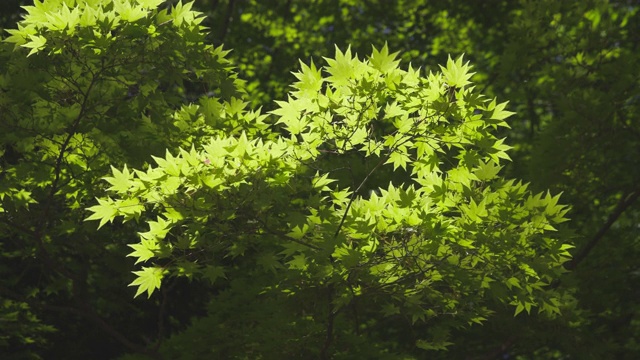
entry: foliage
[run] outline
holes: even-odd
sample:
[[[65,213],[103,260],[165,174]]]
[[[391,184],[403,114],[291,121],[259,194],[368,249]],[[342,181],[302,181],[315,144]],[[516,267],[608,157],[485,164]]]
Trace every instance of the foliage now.
[[[45,313],[65,338],[50,345],[59,356],[71,358],[65,347],[75,337],[105,336],[101,331],[118,334],[117,328],[141,329],[136,323],[149,316],[116,315],[128,302],[120,289],[127,276],[128,265],[123,260],[125,244],[135,227],[112,228],[110,232],[97,232],[93,224],[84,222],[85,209],[103,189],[100,179],[112,165],[127,163],[139,166],[152,154],[186,143],[193,143],[208,132],[207,122],[224,121],[224,108],[234,108],[239,91],[238,84],[222,49],[206,45],[199,23],[203,18],[188,5],[156,10],[161,1],[118,1],[39,1],[25,8],[27,14],[4,42],[0,56],[1,121],[0,128],[0,231],[2,261],[0,286],[3,319],[31,318],[22,325],[39,332],[38,318]],[[202,99],[206,107],[219,110],[219,117],[206,118],[184,105],[189,87],[211,93]],[[57,320],[69,316],[91,321],[104,330],[86,330],[74,323]],[[2,337],[24,342],[23,332],[3,326]]]
[[[236,50],[232,55],[240,65],[239,70],[252,76],[250,92],[266,98],[282,96],[292,64],[282,59],[332,54],[333,44],[350,44],[361,53],[371,43],[380,45],[385,41],[400,52],[403,59],[432,66],[445,59],[447,53],[464,53],[474,64],[474,80],[485,94],[510,99],[510,108],[517,113],[509,120],[512,129],[499,131],[509,136],[514,162],[506,165],[506,174],[529,180],[537,191],[550,187],[563,193],[563,199],[573,205],[572,223],[575,233],[562,235],[576,241],[576,259],[566,266],[572,270],[556,285],[577,296],[563,312],[563,316],[552,321],[535,317],[513,319],[510,308],[496,313],[485,327],[455,333],[462,346],[451,348],[445,358],[500,358],[504,356],[539,359],[576,357],[582,359],[618,358],[633,359],[637,357],[638,319],[638,266],[638,180],[638,121],[638,80],[639,8],[637,2],[622,0],[559,1],[504,0],[474,1],[393,1],[321,0],[311,5],[305,1],[219,1],[201,0],[197,3],[220,21],[210,23],[216,34],[211,40],[224,42]]]
[[[284,348],[292,358],[320,357],[351,358],[417,358],[636,359],[638,350],[638,212],[638,93],[638,5],[626,0],[551,1],[474,1],[250,0],[142,1],[4,0],[0,6],[0,27],[16,29],[18,4],[34,5],[7,42],[0,44],[0,218],[0,342],[0,358],[112,358],[124,352],[170,358],[207,358],[214,353],[222,358],[281,357]],[[526,208],[529,192],[486,202],[501,191],[501,182],[515,188],[525,187],[504,178],[525,178],[534,194],[549,188],[571,204],[572,232],[561,226],[531,237],[578,245],[572,260],[562,267],[547,262],[552,285],[530,295],[538,302],[555,300],[562,314],[532,311],[514,302],[525,290],[514,287],[510,276],[532,280],[526,269],[507,266],[509,254],[488,261],[477,253],[495,235],[507,239],[521,231],[494,226],[519,215],[491,212],[508,204]],[[383,74],[384,85],[371,73],[387,67],[394,73],[416,71],[396,60],[436,69],[447,61],[447,53],[462,54],[474,64],[472,84],[453,86],[446,77],[447,66],[432,74],[441,80],[440,108],[427,101],[414,106],[406,99],[410,85]],[[178,192],[147,202],[140,198],[123,220],[110,223],[116,202],[134,198],[119,191],[150,171],[161,173],[190,156],[199,158],[190,176],[179,172]],[[253,150],[240,165],[230,160],[236,148],[223,149],[225,168],[241,171],[263,151],[282,140],[282,151],[298,150],[246,174],[245,183],[227,188],[204,181],[241,181],[234,174],[214,172],[200,184],[196,177],[211,169],[210,141],[244,143]],[[491,105],[494,97],[509,99],[509,127],[489,128],[481,135],[493,140],[480,150],[473,143],[455,144],[448,131],[469,127],[474,116],[492,122],[490,112],[474,110]],[[414,172],[417,157],[434,161],[418,165],[440,170],[441,190],[460,203],[448,210],[432,198],[433,218],[423,216],[415,226],[416,201],[435,196]],[[410,111],[417,105],[433,115],[417,122],[432,136],[433,155],[418,152],[415,140],[426,135],[395,127],[420,115]],[[508,136],[513,162],[486,160],[495,141]],[[364,64],[359,83],[340,84],[340,77],[353,69],[331,69],[332,63]],[[535,243],[515,249],[517,264],[539,263],[533,252],[545,253]],[[457,266],[433,249],[415,254],[428,241],[436,241],[461,258]],[[351,150],[335,150],[347,130],[364,129]],[[489,269],[507,274],[484,287],[470,288]],[[168,202],[180,200],[174,215],[197,214],[201,217],[175,220],[163,217]],[[315,156],[298,154],[308,138],[319,137]],[[404,289],[431,296],[417,304],[410,303]],[[314,108],[305,102],[325,97],[338,101]],[[456,169],[469,170],[468,183],[456,183]],[[318,118],[330,123],[331,134],[318,133]],[[165,225],[167,233],[161,241],[134,234],[158,234]],[[380,144],[380,153],[367,154],[363,144]],[[424,353],[415,347],[445,347],[448,351]],[[505,254],[504,244],[490,242],[492,253]],[[485,318],[480,326],[468,326],[473,313]],[[81,27],[79,21],[91,21],[91,13],[105,21]],[[374,54],[363,60],[345,54],[349,51]],[[425,226],[449,222],[427,236]],[[76,130],[74,112],[86,105]],[[236,80],[227,57],[247,83]],[[343,224],[316,223],[318,219],[341,219]],[[419,70],[415,77],[429,81],[429,72]],[[482,92],[476,107],[465,101]],[[411,319],[432,306],[435,313]],[[203,215],[205,207],[227,210]],[[538,201],[556,201],[544,191]],[[393,145],[408,136],[407,148]],[[333,195],[351,192],[341,203]],[[219,219],[221,226],[211,230],[210,223]],[[386,44],[400,53],[389,56]],[[356,237],[369,230],[372,239]],[[294,70],[297,87],[289,87]],[[456,315],[437,305],[456,308]],[[349,103],[345,98],[372,100]],[[352,118],[362,112],[361,125]]]
[[[508,56],[527,59],[526,70],[519,70],[516,76],[528,85],[522,89],[520,113],[528,113],[527,130],[536,134],[521,147],[529,151],[528,177],[536,186],[560,189],[573,206],[572,219],[576,229],[577,249],[574,260],[567,266],[573,273],[561,281],[578,297],[576,309],[564,324],[556,324],[554,332],[567,340],[557,342],[550,348],[538,350],[540,358],[548,357],[555,352],[572,355],[577,358],[607,358],[634,359],[638,351],[637,339],[640,334],[637,317],[640,312],[637,301],[639,280],[637,270],[638,242],[637,227],[640,214],[637,200],[640,195],[637,155],[640,143],[640,127],[637,121],[639,86],[640,59],[636,50],[638,45],[638,6],[622,1],[591,1],[568,4],[527,2],[520,17],[527,11],[539,20],[513,27],[514,34],[531,33],[526,41],[510,45]],[[515,54],[533,54],[537,52],[543,61]]]
[[[132,285],[150,296],[167,276],[210,280],[256,278],[259,282],[246,281],[246,288],[231,291],[227,302],[247,291],[302,305],[289,311],[324,327],[294,327],[295,336],[309,338],[302,348],[285,346],[277,351],[326,356],[329,351],[345,351],[353,345],[341,342],[337,350],[329,349],[332,339],[348,338],[359,331],[373,332],[370,343],[389,342],[389,334],[377,323],[380,315],[405,317],[409,323],[426,322],[439,330],[431,337],[418,339],[417,346],[426,349],[446,348],[449,339],[441,333],[466,323],[481,323],[491,311],[483,305],[487,297],[515,305],[515,314],[536,307],[551,315],[559,312],[558,299],[544,288],[561,273],[570,248],[547,233],[565,219],[566,208],[557,204],[558,196],[528,193],[526,185],[497,176],[508,146],[491,134],[511,113],[504,109],[506,104],[483,98],[471,85],[468,62],[450,60],[439,72],[422,75],[420,69],[401,70],[386,46],[361,61],[348,49],[327,60],[324,72],[313,64],[303,65],[287,101],[279,101],[271,130],[265,128],[260,116],[239,116],[238,124],[222,128],[205,144],[154,158],[156,165],[143,170],[114,169],[108,178],[110,196],[99,199],[88,219],[105,223],[117,217],[146,220],[150,230],[139,233],[140,241],[129,255],[144,263]],[[256,354],[264,355],[259,335],[250,335],[251,341],[257,343]],[[231,129],[257,127],[252,137],[244,131],[234,135]],[[323,299],[310,307],[304,300],[311,294]],[[263,272],[274,273],[265,283]],[[242,345],[235,355],[249,351]]]

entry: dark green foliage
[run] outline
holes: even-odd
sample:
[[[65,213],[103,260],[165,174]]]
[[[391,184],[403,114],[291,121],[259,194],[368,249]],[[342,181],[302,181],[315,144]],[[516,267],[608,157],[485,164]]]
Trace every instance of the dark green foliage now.
[[[23,317],[22,328],[32,326],[34,333],[3,326],[3,338],[10,342],[28,342],[32,348],[40,342],[39,334],[46,329],[37,321],[54,324],[61,337],[50,345],[57,357],[92,357],[103,352],[98,349],[85,353],[73,350],[72,344],[80,337],[101,339],[106,332],[131,342],[126,345],[133,351],[146,331],[144,322],[150,318],[148,311],[138,310],[124,311],[129,297],[122,287],[127,277],[126,245],[136,230],[135,226],[114,226],[110,232],[97,232],[94,224],[85,222],[85,210],[104,189],[100,179],[112,166],[124,163],[142,165],[150,156],[205,135],[206,120],[179,108],[187,101],[185,88],[194,87],[215,93],[220,99],[206,98],[210,102],[231,98],[238,91],[223,50],[205,45],[194,20],[178,23],[178,10],[154,12],[135,21],[115,20],[112,4],[103,9],[113,15],[102,18],[91,15],[102,13],[87,6],[68,9],[52,0],[26,8],[29,14],[2,44],[0,86],[2,96],[0,130],[0,226],[2,259],[0,293],[5,300],[3,310],[5,321]],[[132,330],[131,340],[118,332],[128,327]],[[36,338],[27,341],[26,334]]]
[[[638,111],[638,5],[630,1],[363,1],[359,0],[283,1],[198,0],[192,5],[171,1],[75,0],[47,0],[36,4],[0,47],[0,358],[113,358],[128,352],[128,357],[203,358],[405,358],[636,359],[638,351],[638,238],[640,179]],[[4,29],[14,29],[19,1],[3,1],[0,10]],[[546,188],[572,205],[570,228],[554,225],[565,212]],[[463,53],[473,66],[473,78],[458,78],[470,73],[461,59],[438,71],[437,65]],[[502,125],[508,112],[494,97],[509,100],[509,129]],[[86,7],[111,15],[93,20]],[[535,196],[511,178],[524,179]],[[508,142],[514,162],[504,162]],[[244,81],[235,79],[231,61]],[[425,198],[432,202],[423,215]]]

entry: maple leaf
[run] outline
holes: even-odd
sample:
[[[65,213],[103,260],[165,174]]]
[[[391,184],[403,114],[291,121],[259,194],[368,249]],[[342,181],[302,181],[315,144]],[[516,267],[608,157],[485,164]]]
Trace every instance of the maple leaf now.
[[[129,244],[128,246],[135,250],[127,255],[127,257],[137,257],[135,264],[146,261],[152,258],[156,255],[156,251],[160,249],[158,242],[154,239],[142,239],[141,243],[135,244]]]
[[[103,179],[113,186],[107,189],[122,194],[127,193],[131,186],[130,182],[131,174],[125,164],[123,171],[119,171],[119,170],[112,166],[111,167],[113,176],[109,177],[103,177]]]
[[[379,52],[374,46],[373,49],[372,56],[370,57],[371,65],[376,69],[383,73],[387,73],[392,70],[397,68],[400,61],[395,59],[399,52],[389,54],[387,43],[385,43],[381,50]]]
[[[159,267],[143,267],[141,271],[137,271],[131,272],[138,277],[131,283],[127,286],[138,286],[137,293],[133,296],[136,297],[146,291],[149,298],[155,290],[160,288],[162,279],[165,271]]]
[[[108,222],[112,222],[118,212],[114,201],[109,197],[104,199],[97,198],[98,204],[86,209],[93,212],[93,214],[85,219],[85,221],[94,220],[100,220],[98,228],[99,229]]]

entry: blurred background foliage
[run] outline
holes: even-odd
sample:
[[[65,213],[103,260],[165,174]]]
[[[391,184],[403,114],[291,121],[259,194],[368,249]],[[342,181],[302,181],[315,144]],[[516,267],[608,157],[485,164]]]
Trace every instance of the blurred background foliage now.
[[[350,45],[357,54],[369,54],[372,45],[379,48],[386,42],[392,51],[400,51],[405,62],[428,69],[444,63],[449,53],[454,57],[464,53],[474,66],[474,79],[487,95],[510,101],[509,109],[516,112],[504,134],[509,137],[514,162],[506,168],[507,175],[528,180],[533,188],[563,192],[563,202],[573,205],[569,215],[576,247],[569,271],[555,286],[562,287],[576,298],[557,320],[550,320],[534,315],[513,317],[513,309],[505,307],[485,324],[454,335],[456,342],[441,358],[471,359],[636,359],[640,351],[640,153],[640,2],[633,0],[483,0],[429,0],[196,0],[194,7],[208,16],[204,23],[211,29],[210,43],[225,46],[246,85],[253,105],[272,110],[274,99],[282,99],[299,65],[296,59],[321,65],[323,56],[334,56],[334,44],[343,49]],[[76,358],[110,358],[127,351],[119,341],[107,341],[80,318],[67,319],[48,315],[45,309],[38,315],[45,323],[29,318],[11,321],[3,314],[0,346],[6,333],[35,338],[28,341],[27,351],[6,353],[14,358],[60,358],[60,343],[78,348],[64,355],[83,354]],[[14,27],[25,1],[0,1],[0,28]],[[185,341],[186,334],[207,330],[202,320],[189,328],[187,319],[200,313],[173,315],[174,328],[186,331],[169,339],[169,343]],[[138,329],[127,330],[127,320],[113,316],[114,326],[136,338]],[[88,335],[83,339],[65,339],[65,334]],[[66,329],[66,334],[51,332],[52,328]],[[184,301],[194,294],[183,290]],[[21,305],[3,304],[4,310]],[[117,314],[122,310],[115,307],[107,310]],[[109,352],[94,351],[108,346]],[[148,321],[142,327],[156,326]],[[139,320],[150,321],[140,314]]]

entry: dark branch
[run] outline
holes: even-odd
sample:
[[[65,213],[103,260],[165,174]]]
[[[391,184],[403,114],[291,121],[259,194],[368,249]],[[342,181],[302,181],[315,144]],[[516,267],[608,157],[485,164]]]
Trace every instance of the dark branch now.
[[[328,354],[329,349],[333,341],[333,336],[334,320],[337,313],[333,307],[333,298],[334,288],[333,284],[329,284],[327,288],[328,312],[326,336],[323,346],[320,353],[320,359],[325,360],[331,358]]]
[[[593,249],[603,238],[606,233],[617,220],[640,196],[640,189],[637,189],[622,197],[611,214],[609,216],[607,220],[598,231],[578,252],[571,261],[567,263],[566,267],[569,271],[575,269],[589,254]]]
[[[221,29],[219,39],[220,43],[223,43],[227,34],[228,34],[229,30],[233,17],[233,13],[235,5],[235,0],[229,0],[229,5],[228,3],[226,15],[224,19],[223,25]]]

